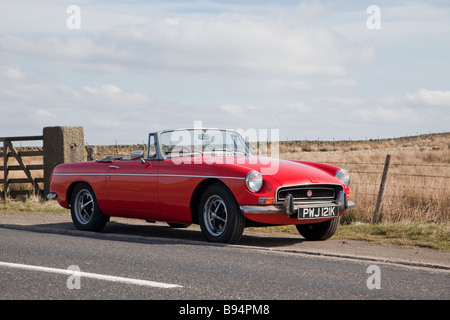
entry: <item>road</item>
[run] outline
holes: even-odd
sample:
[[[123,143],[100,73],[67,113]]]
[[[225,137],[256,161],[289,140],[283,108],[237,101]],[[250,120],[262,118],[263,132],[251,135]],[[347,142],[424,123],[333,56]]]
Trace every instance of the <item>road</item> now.
[[[434,265],[430,262],[418,263],[407,263],[381,258],[354,255],[346,252],[333,254],[327,254],[318,250],[292,250],[294,246],[313,247],[315,243],[271,236],[275,246],[267,247],[268,239],[258,235],[246,235],[240,245],[220,245],[204,242],[198,229],[174,230],[162,225],[135,225],[122,222],[111,222],[103,233],[79,232],[69,222],[34,224],[17,224],[0,219],[0,299],[43,300],[51,299],[66,300],[107,299],[182,300],[265,300],[370,299],[429,299],[448,300],[450,296],[450,267],[446,262]]]

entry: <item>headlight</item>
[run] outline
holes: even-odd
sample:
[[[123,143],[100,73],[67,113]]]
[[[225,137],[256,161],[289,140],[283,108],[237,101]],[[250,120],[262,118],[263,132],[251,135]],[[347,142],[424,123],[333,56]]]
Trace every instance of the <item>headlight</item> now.
[[[263,179],[261,173],[257,171],[252,171],[247,175],[246,180],[246,185],[249,191],[254,192],[254,193],[259,191],[262,187],[263,183]]]
[[[350,182],[350,175],[348,171],[344,169],[340,169],[336,172],[335,176],[339,179],[344,183],[345,187],[348,187]]]

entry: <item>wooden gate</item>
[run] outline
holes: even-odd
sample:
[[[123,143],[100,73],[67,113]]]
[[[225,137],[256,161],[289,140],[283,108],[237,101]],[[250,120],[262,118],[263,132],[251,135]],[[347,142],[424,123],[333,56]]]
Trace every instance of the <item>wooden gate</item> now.
[[[0,137],[0,142],[3,142],[3,152],[1,153],[3,160],[3,165],[0,166],[0,172],[3,172],[3,176],[0,180],[0,185],[2,185],[3,189],[0,194],[4,198],[8,196],[12,196],[30,194],[43,195],[43,191],[38,184],[44,182],[44,177],[34,177],[31,172],[34,171],[38,171],[43,172],[44,168],[43,159],[44,152],[42,147],[33,147],[34,150],[25,150],[23,148],[19,151],[15,148],[12,142],[15,141],[28,141],[43,140],[43,136],[23,136],[21,137]],[[26,164],[27,162],[23,161],[23,157],[40,157],[41,162],[38,164]],[[32,189],[27,189],[26,187],[10,188],[11,184],[17,185],[24,184],[31,184]],[[11,171],[22,171],[24,174],[15,175],[11,177],[10,176]],[[9,162],[9,158],[14,158],[15,160]]]

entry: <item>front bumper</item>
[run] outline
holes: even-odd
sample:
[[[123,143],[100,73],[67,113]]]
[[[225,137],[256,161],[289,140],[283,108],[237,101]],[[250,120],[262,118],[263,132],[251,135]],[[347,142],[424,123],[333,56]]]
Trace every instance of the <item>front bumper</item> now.
[[[323,207],[330,203],[325,203],[295,204],[291,195],[288,194],[283,204],[273,205],[244,205],[240,206],[241,213],[250,214],[276,214],[283,213],[290,217],[294,212],[298,212],[299,209],[306,208],[319,207]],[[338,199],[332,202],[331,203],[339,206],[339,210],[340,212],[351,208],[355,205],[353,201],[348,201],[345,193],[341,191],[338,196]]]

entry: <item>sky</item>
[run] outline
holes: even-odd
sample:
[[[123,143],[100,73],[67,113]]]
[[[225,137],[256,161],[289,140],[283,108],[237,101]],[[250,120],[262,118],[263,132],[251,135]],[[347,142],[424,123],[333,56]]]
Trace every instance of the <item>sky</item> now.
[[[277,130],[280,140],[358,140],[395,137],[450,131],[450,3],[446,1],[250,1],[149,1],[139,0],[125,1],[1,0],[0,5],[0,136],[40,135],[45,126],[84,126],[86,144],[94,145],[146,143],[149,132],[167,129],[192,127],[200,122],[205,127],[263,131]]]

